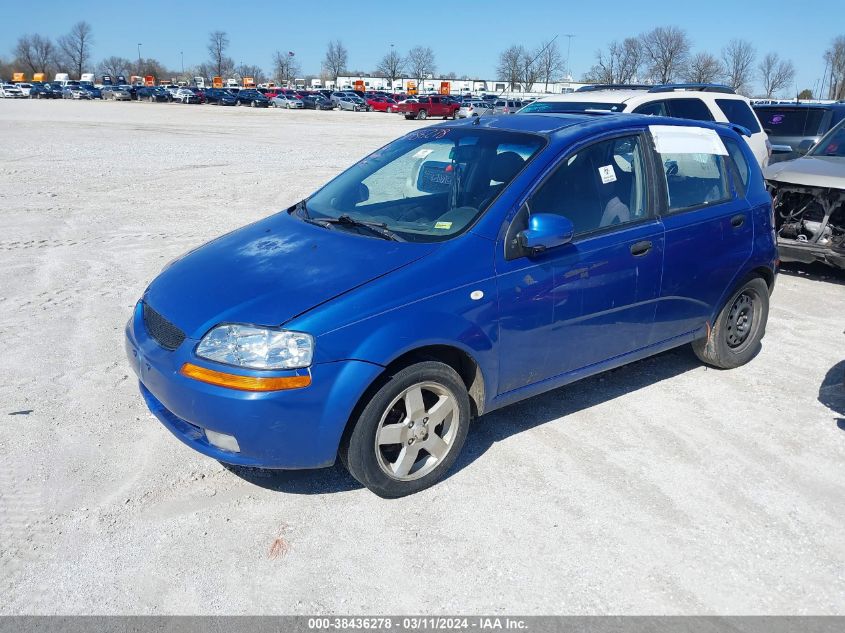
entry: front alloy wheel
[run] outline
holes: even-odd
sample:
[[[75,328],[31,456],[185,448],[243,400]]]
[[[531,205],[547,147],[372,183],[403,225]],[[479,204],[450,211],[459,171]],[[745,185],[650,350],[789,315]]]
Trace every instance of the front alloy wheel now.
[[[386,378],[357,417],[341,448],[341,458],[354,478],[378,495],[387,498],[401,497],[430,487],[443,478],[458,456],[467,434],[470,417],[469,397],[462,379],[452,367],[436,361],[424,361],[408,367]]]

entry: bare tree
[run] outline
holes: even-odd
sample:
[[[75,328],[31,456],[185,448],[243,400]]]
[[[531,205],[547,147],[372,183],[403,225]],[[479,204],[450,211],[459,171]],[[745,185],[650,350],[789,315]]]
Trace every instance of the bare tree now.
[[[845,35],[840,35],[833,40],[830,47],[825,51],[824,58],[829,68],[829,85],[828,98],[838,100],[845,98]]]
[[[225,55],[230,43],[227,33],[223,31],[215,31],[210,33],[207,48],[210,58],[210,64],[213,76],[223,77],[230,74],[234,71],[234,61]]]
[[[497,69],[497,76],[503,80],[508,84],[510,90],[514,90],[516,85],[521,81],[522,67],[521,63],[526,50],[520,45],[512,45],[500,54]]]
[[[431,48],[428,47],[416,46],[409,51],[407,59],[410,74],[418,80],[418,86],[422,86],[423,80],[436,72],[436,64],[434,54]]]
[[[758,67],[761,81],[766,98],[772,98],[774,94],[790,86],[795,78],[796,71],[793,63],[788,60],[781,60],[777,52],[769,52],[763,58]]]
[[[336,40],[329,42],[325,57],[323,61],[323,67],[329,76],[334,79],[336,89],[337,85],[338,77],[344,73],[348,64],[348,52],[340,40]]]
[[[24,35],[19,38],[14,50],[15,62],[33,74],[40,71],[35,61],[32,40],[32,36]]]
[[[168,69],[159,61],[153,58],[146,58],[139,60],[134,60],[131,62],[130,73],[136,75],[143,76],[150,75],[158,79],[162,79],[176,76],[176,73]]]
[[[300,66],[293,53],[289,52],[284,53],[276,51],[273,58],[273,67],[274,65],[273,76],[274,80],[281,85],[285,84],[290,85],[300,72]]]
[[[111,56],[101,61],[98,67],[99,73],[109,75],[113,78],[120,76],[126,76],[130,71],[132,64],[130,60],[121,57]]]
[[[381,73],[386,78],[390,80],[391,89],[396,80],[404,73],[406,62],[402,56],[396,51],[391,48],[390,52],[384,55],[377,67],[377,72]]]
[[[683,74],[688,60],[691,44],[686,32],[678,27],[669,26],[667,27],[658,27],[640,36],[644,57],[650,79],[658,83],[670,83],[677,77]]]
[[[91,47],[93,43],[93,39],[91,26],[86,22],[82,21],[75,24],[69,33],[59,38],[58,44],[68,69],[74,72],[77,77],[81,77],[86,65],[89,63],[91,55]]]
[[[724,76],[726,83],[739,93],[748,95],[751,91],[751,82],[753,74],[753,64],[756,57],[756,52],[752,44],[745,40],[733,39],[722,50],[722,60],[724,67]]]
[[[548,84],[552,82],[562,72],[564,64],[556,41],[542,43],[540,49],[541,51],[537,60],[537,64],[540,72],[540,77],[544,82],[544,91],[548,93]]]
[[[526,50],[523,53],[520,63],[520,81],[523,91],[531,91],[534,84],[538,82],[542,77],[542,70],[539,63],[539,51],[530,52]]]
[[[723,68],[719,60],[713,55],[707,52],[699,52],[690,57],[683,76],[686,81],[692,83],[715,83],[723,74]]]
[[[630,83],[638,77],[643,61],[643,48],[638,38],[626,38],[621,44],[617,41],[610,42],[607,51],[596,50],[596,63],[587,74],[588,81],[605,84],[625,84]]]
[[[259,66],[250,64],[239,64],[234,70],[235,74],[242,79],[246,77],[251,77],[256,84],[265,82],[267,78],[265,73]]]

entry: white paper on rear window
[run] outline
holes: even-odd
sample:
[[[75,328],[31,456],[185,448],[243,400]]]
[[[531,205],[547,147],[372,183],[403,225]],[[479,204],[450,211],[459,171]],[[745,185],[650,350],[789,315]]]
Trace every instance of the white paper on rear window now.
[[[707,154],[728,156],[728,152],[720,137],[714,130],[696,127],[652,125],[649,129],[654,139],[656,151],[661,154]]]

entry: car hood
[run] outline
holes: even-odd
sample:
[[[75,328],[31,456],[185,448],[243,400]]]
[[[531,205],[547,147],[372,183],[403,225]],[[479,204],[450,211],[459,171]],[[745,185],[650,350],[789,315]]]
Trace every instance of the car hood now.
[[[418,260],[436,249],[438,245],[388,241],[338,229],[328,229],[308,223],[282,212],[223,236],[198,248],[168,265],[146,290],[143,300],[192,338],[199,338],[215,325],[222,322],[248,323],[267,326],[278,326],[305,312],[340,295]]]
[[[819,187],[845,189],[845,158],[840,157],[816,156],[805,156],[794,160],[779,162],[769,166],[764,171],[764,176],[767,180],[813,187]]]

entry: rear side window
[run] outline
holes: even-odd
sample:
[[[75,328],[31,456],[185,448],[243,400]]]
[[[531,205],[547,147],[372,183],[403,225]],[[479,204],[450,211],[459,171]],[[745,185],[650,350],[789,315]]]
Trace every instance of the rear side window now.
[[[668,107],[667,109],[666,101],[654,101],[656,102],[647,103],[636,108],[633,112],[640,114],[658,116],[669,116]]]
[[[722,138],[728,152],[728,161],[734,173],[735,181],[738,177],[739,182],[735,182],[735,187],[740,195],[744,196],[748,186],[750,175],[750,171],[749,164],[741,148],[737,142],[732,139]]]
[[[757,112],[764,129],[770,134],[776,136],[815,136],[820,133],[826,110],[819,108],[803,108],[760,108]]]
[[[740,125],[746,128],[753,134],[759,133],[761,130],[756,117],[750,107],[745,101],[738,99],[717,99],[716,103],[725,115],[729,122]]]
[[[702,100],[695,98],[680,98],[667,101],[671,117],[705,121],[713,121],[714,119],[708,107]]]

